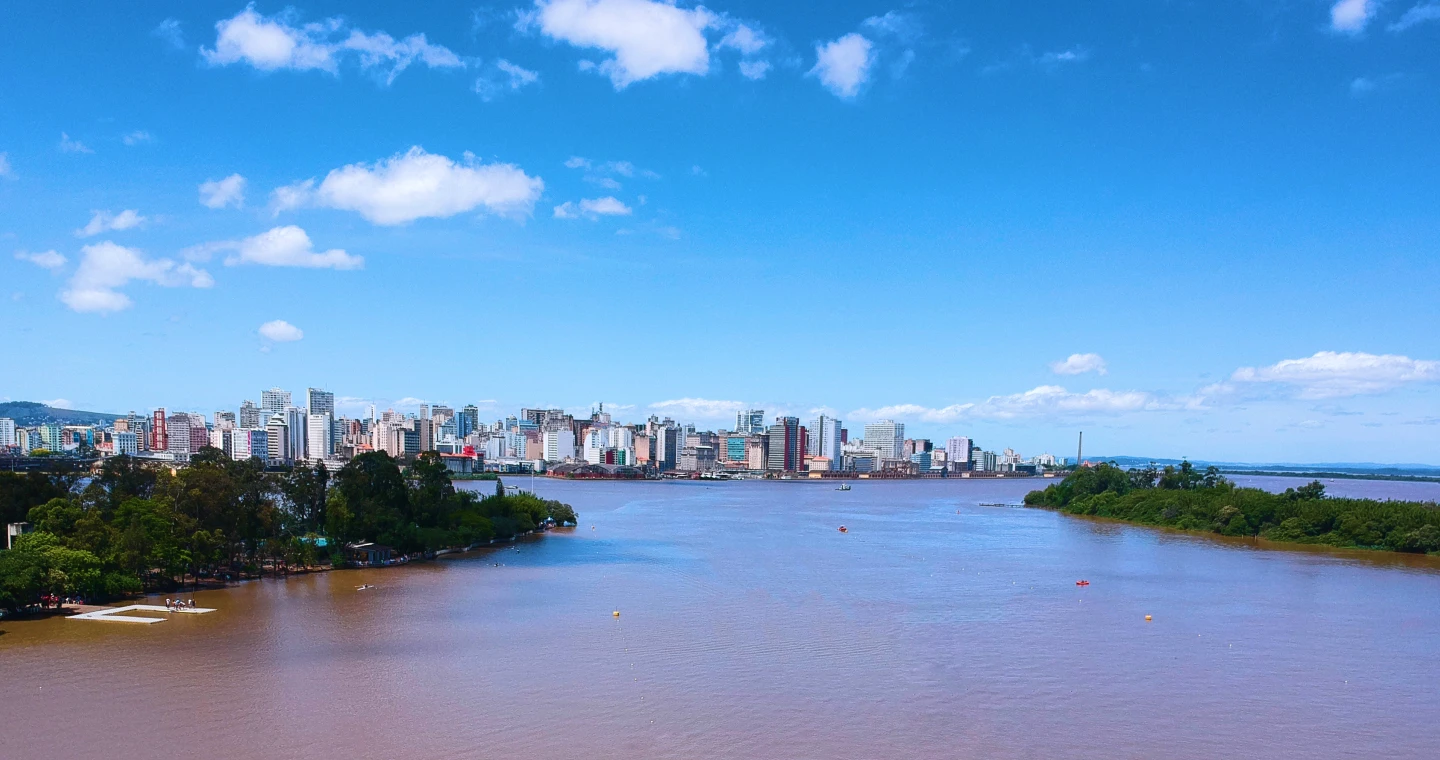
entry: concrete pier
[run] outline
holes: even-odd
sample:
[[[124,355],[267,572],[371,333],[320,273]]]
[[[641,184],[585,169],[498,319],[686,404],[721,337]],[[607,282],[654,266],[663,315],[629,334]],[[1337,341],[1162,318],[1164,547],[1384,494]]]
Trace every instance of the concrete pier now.
[[[66,620],[95,620],[149,624],[163,622],[166,618],[146,617],[122,614],[127,612],[144,611],[171,614],[202,614],[217,611],[209,608],[168,608],[162,605],[137,604],[122,607],[110,608],[69,616]]]

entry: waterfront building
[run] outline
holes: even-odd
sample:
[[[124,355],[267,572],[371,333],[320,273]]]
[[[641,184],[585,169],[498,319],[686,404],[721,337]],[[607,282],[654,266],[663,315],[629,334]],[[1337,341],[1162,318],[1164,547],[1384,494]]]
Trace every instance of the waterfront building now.
[[[292,405],[292,397],[290,392],[278,388],[262,391],[261,398],[261,409],[269,413],[283,413],[285,409]]]
[[[309,415],[328,414],[333,420],[335,412],[335,397],[334,393],[312,388],[307,388],[307,401],[306,408]]]
[[[904,439],[904,424],[887,419],[865,424],[864,442],[867,448],[876,452],[881,458],[891,459],[900,457]]]
[[[839,466],[842,460],[842,443],[841,432],[843,422],[823,414],[811,421],[808,431],[809,435],[808,449],[811,456],[825,458],[833,469]]]
[[[566,429],[554,429],[543,432],[543,459],[548,462],[562,462],[575,457],[575,439],[573,431]]]
[[[258,429],[262,427],[261,420],[261,411],[251,400],[243,400],[239,408],[238,422],[240,429]]]
[[[921,450],[912,453],[909,459],[916,467],[919,473],[925,473],[930,471],[932,466],[932,456],[930,451]]]
[[[716,450],[713,446],[701,445],[699,446],[688,446],[680,450],[676,470],[684,472],[711,472],[717,469]]]
[[[946,445],[947,459],[952,469],[967,469],[970,461],[970,453],[972,446],[972,441],[967,437],[953,437],[948,440]]]
[[[798,472],[802,467],[805,453],[804,430],[796,417],[777,417],[774,424],[767,430],[768,442],[768,457],[766,469],[774,471],[789,472]]]

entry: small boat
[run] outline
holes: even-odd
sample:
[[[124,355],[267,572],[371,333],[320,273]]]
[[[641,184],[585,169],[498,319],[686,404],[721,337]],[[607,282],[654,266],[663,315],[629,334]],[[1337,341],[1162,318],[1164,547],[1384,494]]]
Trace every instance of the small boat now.
[[[1082,579],[1076,581],[1076,586],[1090,586],[1090,581]]]
[[[846,526],[842,525],[837,529],[842,533],[848,533],[848,529]]]
[[[358,591],[370,590],[376,587],[372,584],[364,584],[366,585],[357,586],[356,589]]]
[[[851,484],[843,484],[836,488],[837,491],[851,491]]]

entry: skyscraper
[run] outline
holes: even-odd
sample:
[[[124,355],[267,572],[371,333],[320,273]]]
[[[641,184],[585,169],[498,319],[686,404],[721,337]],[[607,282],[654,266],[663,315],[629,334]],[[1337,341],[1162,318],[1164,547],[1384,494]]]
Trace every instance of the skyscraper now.
[[[843,461],[841,432],[842,422],[832,417],[822,415],[811,421],[808,431],[810,439],[807,455],[829,458],[832,470],[840,469]]]
[[[261,398],[261,408],[267,412],[272,414],[277,413],[283,413],[285,409],[291,405],[291,392],[277,388],[273,388],[269,390],[262,391]]]
[[[466,405],[461,411],[459,416],[458,435],[461,439],[478,430],[479,426],[478,409],[475,405]]]
[[[777,417],[774,424],[766,431],[769,439],[767,469],[776,471],[795,472],[802,469],[805,445],[802,441],[802,430],[797,417]]]
[[[323,459],[334,454],[333,419],[330,413],[311,413],[307,416],[306,455],[311,461]]]
[[[900,457],[904,440],[904,424],[895,422],[891,420],[880,420],[865,425],[864,441],[866,447],[878,453],[883,457],[893,459]]]
[[[166,413],[166,408],[158,408],[152,414],[150,450],[155,451],[167,451],[169,446]]]
[[[307,412],[312,415],[323,414],[328,414],[333,418],[335,411],[335,397],[333,393],[313,388],[307,388]]]
[[[947,442],[946,449],[948,462],[952,471],[969,469],[972,441],[967,437],[952,437]]]
[[[16,445],[15,434],[15,427],[14,420],[9,418],[0,418],[0,447],[7,447]]]
[[[260,409],[251,400],[244,400],[239,408],[238,423],[240,428],[249,430],[254,429],[260,429],[262,425]]]
[[[760,434],[765,432],[764,410],[756,409],[751,409],[737,412],[735,428],[734,432],[746,434]]]

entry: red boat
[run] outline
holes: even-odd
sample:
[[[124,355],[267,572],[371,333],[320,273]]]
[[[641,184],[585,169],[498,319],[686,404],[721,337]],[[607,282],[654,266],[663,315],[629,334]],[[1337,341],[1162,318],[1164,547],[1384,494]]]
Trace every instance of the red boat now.
[[[839,532],[845,533],[849,532],[846,526],[843,525],[838,528]]]
[[[1090,581],[1081,579],[1083,580],[1077,580],[1076,583],[1077,586],[1086,586],[1090,585]]]

